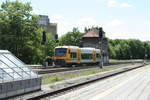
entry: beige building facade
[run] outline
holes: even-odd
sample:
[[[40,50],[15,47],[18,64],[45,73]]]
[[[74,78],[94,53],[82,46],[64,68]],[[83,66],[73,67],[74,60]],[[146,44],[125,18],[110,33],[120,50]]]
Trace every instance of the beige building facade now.
[[[57,34],[57,23],[51,23],[49,17],[46,15],[39,15],[39,20],[38,21],[39,25],[41,25],[47,33],[51,33],[54,34],[52,35]]]

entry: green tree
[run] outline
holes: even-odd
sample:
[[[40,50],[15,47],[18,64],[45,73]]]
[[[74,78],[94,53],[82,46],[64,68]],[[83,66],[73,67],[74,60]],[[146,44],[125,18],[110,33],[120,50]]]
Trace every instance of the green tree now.
[[[110,58],[121,59],[142,59],[146,56],[144,55],[147,54],[147,58],[150,58],[149,51],[150,53],[150,43],[148,42],[143,42],[139,40],[133,39],[125,40],[121,39],[118,39],[114,40],[109,40],[109,50],[110,48],[109,52]],[[115,57],[112,55],[116,54],[116,56]]]
[[[0,10],[0,49],[6,49],[14,53],[14,54],[25,62],[28,63],[38,63],[36,62],[40,60],[36,60],[39,59],[42,53],[40,53],[42,48],[41,48],[40,44],[41,39],[39,37],[39,33],[41,33],[37,22],[38,18],[36,15],[33,15],[31,14],[32,8],[30,5],[30,3],[22,3],[17,0],[12,2],[7,1],[3,3],[2,4]]]
[[[60,45],[67,45],[70,46],[68,45],[73,46],[80,46],[80,44],[82,37],[84,34],[79,31],[78,28],[73,28],[73,31],[71,32],[69,32],[61,37],[59,40]]]
[[[60,44],[56,41],[58,40],[55,40],[53,34],[48,33],[47,36],[47,54],[46,55],[51,57],[54,56],[54,48]]]
[[[110,43],[109,45],[109,50],[108,48],[109,56],[110,58],[115,59],[116,58],[116,54],[115,49]]]

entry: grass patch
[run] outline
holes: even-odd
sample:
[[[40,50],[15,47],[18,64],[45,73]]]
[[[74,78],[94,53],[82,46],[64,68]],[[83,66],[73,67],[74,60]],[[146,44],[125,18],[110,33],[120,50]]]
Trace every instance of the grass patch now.
[[[42,78],[42,84],[47,84],[57,82],[63,80],[64,80],[64,78],[56,76],[52,77],[46,77]]]
[[[42,84],[48,84],[53,83],[64,80],[75,78],[83,76],[86,76],[94,74],[108,71],[119,68],[120,67],[115,66],[113,67],[106,67],[102,69],[96,70],[86,71],[75,73],[70,73],[66,75],[52,76],[51,77],[47,76],[43,77],[42,80]],[[51,87],[49,88],[53,88],[55,87]]]
[[[49,86],[49,88],[54,89],[56,87],[52,85],[53,86]]]
[[[144,60],[142,59],[135,59],[123,60],[111,59],[109,59],[110,64],[111,63],[115,63],[124,62],[124,63],[131,62],[142,62]]]
[[[80,74],[84,76],[85,75],[89,75],[97,73],[96,71],[85,71],[87,72],[83,72]]]

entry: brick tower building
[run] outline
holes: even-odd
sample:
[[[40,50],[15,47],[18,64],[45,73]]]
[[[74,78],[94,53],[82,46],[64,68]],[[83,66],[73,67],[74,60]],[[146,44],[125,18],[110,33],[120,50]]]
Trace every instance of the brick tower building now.
[[[84,36],[82,38],[82,47],[92,47],[98,49],[100,49],[103,57],[103,59],[102,59],[104,64],[108,64],[109,63],[108,48],[108,41],[106,37],[105,38],[105,33],[102,28],[93,28],[89,29],[85,29],[85,33],[86,32]]]

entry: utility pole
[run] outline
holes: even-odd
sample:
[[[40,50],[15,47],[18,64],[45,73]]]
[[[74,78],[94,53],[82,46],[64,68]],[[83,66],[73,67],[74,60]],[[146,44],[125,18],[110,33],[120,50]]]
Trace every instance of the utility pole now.
[[[47,32],[43,31],[42,41],[45,47],[45,58],[47,54],[47,38],[46,33]]]
[[[101,55],[101,59],[100,68],[103,68],[103,33],[104,33],[102,28],[99,28],[99,42]]]
[[[47,67],[48,64],[47,64],[45,60],[46,60],[47,52],[47,39],[46,32],[44,30],[42,33],[42,43],[44,46],[44,55],[43,64]]]

